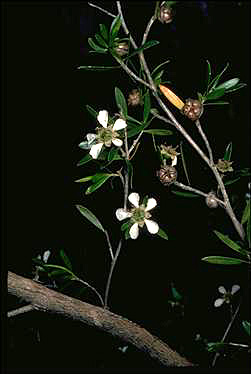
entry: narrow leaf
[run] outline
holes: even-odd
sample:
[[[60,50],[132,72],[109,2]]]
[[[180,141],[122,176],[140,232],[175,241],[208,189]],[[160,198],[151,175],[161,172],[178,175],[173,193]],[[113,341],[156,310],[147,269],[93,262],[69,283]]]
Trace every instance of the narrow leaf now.
[[[64,250],[60,250],[60,255],[64,263],[68,269],[72,271],[72,266],[71,262],[66,254]]]
[[[142,51],[159,44],[160,42],[156,40],[153,40],[146,42],[144,45],[137,49],[132,53],[128,56],[127,56],[126,60],[139,53]]]
[[[94,159],[89,155],[91,154],[87,154],[86,156],[77,163],[77,166],[81,166]]]
[[[86,106],[87,111],[91,114],[90,115],[96,119],[98,115],[98,111],[97,113],[91,106],[87,105]]]
[[[165,232],[164,230],[159,228],[159,231],[157,233],[160,237],[166,240],[168,240],[168,236]]]
[[[225,257],[221,256],[210,256],[202,258],[202,262],[203,261],[214,264],[221,265],[239,265],[243,263],[249,263],[245,261],[240,259],[234,258]]]
[[[94,225],[102,231],[105,232],[105,230],[100,222],[94,214],[89,210],[87,208],[80,205],[76,205],[76,207],[83,216],[87,219]]]
[[[170,62],[170,60],[168,60],[164,62],[159,65],[153,70],[151,74],[152,76],[153,78],[155,73],[156,74],[159,69],[166,64]]]
[[[64,267],[59,265],[47,264],[43,266],[48,269],[51,268],[60,269],[66,272],[67,273],[68,273],[73,277],[75,277],[74,273],[70,270]]]
[[[224,182],[225,187],[226,186],[234,183],[238,181],[239,179],[240,181],[240,177],[236,178],[235,179]]]
[[[218,86],[217,85],[217,89],[221,89],[224,88],[226,90],[230,89],[231,88],[232,88],[238,84],[239,80],[239,78],[235,78],[231,79],[227,81],[226,81]]]
[[[232,150],[232,142],[231,142],[227,145],[224,156],[224,160],[230,161],[231,160]]]
[[[119,176],[115,174],[106,174],[102,176],[101,176],[98,178],[97,179],[96,183],[95,183],[87,188],[86,192],[85,193],[86,195],[87,193],[87,195],[92,193],[101,187],[111,176],[116,176],[114,175]]]
[[[250,198],[247,202],[245,209],[244,209],[241,221],[241,224],[245,224],[248,220],[248,219],[250,216]]]
[[[227,90],[226,93],[228,93],[233,92],[242,88],[248,85],[245,83],[240,83],[238,84],[232,88]]]
[[[145,133],[148,133],[152,135],[156,135],[163,136],[172,135],[172,131],[163,129],[147,129],[149,130],[144,130]]]
[[[108,44],[106,42],[100,35],[96,33],[95,36],[96,39],[98,43],[102,46],[107,49],[108,48]]]
[[[126,119],[127,113],[127,105],[126,100],[121,90],[117,87],[115,87],[115,97],[116,103],[120,112],[122,112]]]
[[[173,297],[176,301],[181,301],[183,297],[182,296],[172,284],[171,288]]]
[[[100,24],[100,26],[99,24],[100,32],[105,41],[108,41],[109,37],[108,36],[108,31],[105,25],[104,24]]]
[[[93,38],[88,38],[88,43],[95,52],[102,53],[106,53],[107,51],[107,49],[101,47],[96,44],[92,39]]]
[[[91,71],[106,71],[110,70],[119,69],[122,67],[120,66],[80,66],[78,67],[79,71],[81,69]]]
[[[116,38],[118,33],[121,26],[121,20],[120,15],[117,15],[114,19],[111,25],[110,30],[110,42],[113,42],[115,38]]]
[[[82,178],[75,181],[77,183],[83,183],[93,179],[93,176],[88,176],[83,178]]]
[[[214,90],[206,96],[206,100],[213,100],[218,98],[224,95],[225,93],[225,89],[223,88],[218,89],[218,88]]]
[[[219,80],[228,67],[229,65],[229,63],[226,64],[226,65],[220,74],[219,74],[213,79],[209,85],[209,88],[211,92],[214,88],[215,88],[218,83]]]
[[[208,92],[209,85],[211,80],[211,66],[209,61],[208,60],[207,61],[206,60],[208,69],[207,76],[207,87],[206,92]]]
[[[229,103],[230,102],[223,101],[219,101],[217,102],[207,103],[203,104],[204,106],[215,105],[228,105]]]
[[[242,249],[238,244],[231,240],[228,236],[221,233],[216,230],[213,230],[217,237],[229,247],[235,251],[242,253]]]
[[[242,321],[243,328],[244,328],[246,332],[250,337],[250,322],[246,321]]]
[[[182,192],[174,190],[171,190],[171,192],[179,196],[185,197],[189,197],[193,198],[197,197],[198,199],[199,195],[189,192]]]
[[[144,102],[143,120],[144,123],[146,123],[148,119],[150,112],[151,104],[149,91],[148,89],[145,95]]]

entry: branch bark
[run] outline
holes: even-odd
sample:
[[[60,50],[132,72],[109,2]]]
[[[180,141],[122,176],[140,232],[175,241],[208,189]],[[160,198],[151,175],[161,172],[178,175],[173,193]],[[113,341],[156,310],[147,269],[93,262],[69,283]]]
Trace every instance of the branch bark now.
[[[119,338],[125,342],[133,345],[150,356],[161,364],[168,367],[184,367],[193,366],[193,364],[173,350],[165,343],[152,335],[146,330],[138,325],[126,319],[107,310],[81,301],[47,288],[31,280],[8,271],[8,290],[9,294],[13,295],[25,301],[36,310],[54,314],[59,314],[71,319],[76,320],[88,325],[104,331]]]

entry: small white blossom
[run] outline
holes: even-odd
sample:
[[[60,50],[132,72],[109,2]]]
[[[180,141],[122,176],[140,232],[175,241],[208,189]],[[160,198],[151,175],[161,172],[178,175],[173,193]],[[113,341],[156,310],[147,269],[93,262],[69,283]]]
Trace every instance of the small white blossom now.
[[[240,286],[238,285],[233,285],[231,291],[226,291],[226,290],[224,286],[220,286],[219,285],[218,290],[222,295],[223,296],[215,300],[214,305],[215,307],[219,307],[220,306],[225,302],[229,304],[231,301],[232,296],[240,289]]]
[[[105,110],[103,110],[98,113],[97,119],[99,123],[102,127],[97,130],[97,134],[87,134],[87,141],[91,144],[94,140],[95,142],[91,147],[89,154],[95,159],[97,159],[102,149],[103,145],[109,147],[113,144],[118,147],[120,147],[123,145],[123,141],[119,137],[118,131],[125,128],[127,125],[125,121],[121,118],[117,119],[113,125],[108,126],[108,112]]]
[[[139,205],[140,197],[138,193],[131,193],[127,198],[134,207],[128,211],[122,208],[116,209],[116,216],[119,221],[123,220],[129,217],[132,224],[129,231],[129,234],[132,239],[137,239],[139,234],[139,227],[143,227],[145,223],[148,230],[151,234],[155,234],[159,231],[159,227],[157,223],[149,219],[152,215],[148,211],[152,209],[158,204],[154,198],[149,198],[146,203],[146,205],[140,204]]]

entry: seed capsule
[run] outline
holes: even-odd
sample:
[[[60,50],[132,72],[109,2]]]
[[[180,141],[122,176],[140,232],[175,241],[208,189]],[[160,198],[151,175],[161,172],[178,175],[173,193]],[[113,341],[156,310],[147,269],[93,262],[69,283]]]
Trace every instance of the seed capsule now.
[[[163,185],[168,186],[175,182],[177,178],[177,171],[175,168],[175,167],[169,165],[163,167],[158,171],[157,172],[157,176]]]
[[[214,198],[216,197],[214,192],[212,191],[207,195],[206,199],[206,203],[209,208],[216,208],[218,207],[218,203],[216,199]]]
[[[129,49],[128,44],[125,42],[121,42],[116,46],[115,50],[116,54],[121,57],[127,54]]]
[[[171,22],[173,18],[173,12],[170,6],[167,6],[164,1],[163,5],[160,6],[158,18],[160,22],[165,23],[167,23],[166,24]]]
[[[199,119],[203,112],[203,104],[198,100],[190,99],[190,98],[186,100],[185,104],[182,109],[182,113],[190,119],[194,121],[198,119]]]
[[[138,89],[134,89],[129,93],[128,100],[128,105],[135,106],[142,104],[142,101],[140,91]]]

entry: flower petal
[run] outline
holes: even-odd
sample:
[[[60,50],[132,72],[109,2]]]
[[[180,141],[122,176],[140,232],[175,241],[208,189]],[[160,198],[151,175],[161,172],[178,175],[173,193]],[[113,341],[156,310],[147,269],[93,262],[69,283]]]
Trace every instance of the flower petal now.
[[[138,193],[132,193],[128,196],[128,200],[136,207],[139,207],[139,200],[140,198]]]
[[[177,164],[177,156],[175,156],[172,160],[171,166],[176,166]]]
[[[96,144],[92,146],[90,151],[89,154],[94,158],[92,159],[97,159],[99,154],[100,153],[103,146],[103,143],[100,143]]]
[[[121,139],[115,138],[117,139],[112,139],[112,142],[115,146],[120,147],[123,145],[123,141]]]
[[[138,223],[134,223],[130,229],[129,232],[131,239],[137,239],[139,234],[139,228]]]
[[[128,212],[122,208],[118,208],[120,209],[117,209],[115,214],[116,214],[117,219],[120,221],[125,219],[129,217],[131,217],[132,214],[129,212]]]
[[[103,111],[99,111],[97,118],[98,122],[105,128],[107,127],[108,121],[108,112],[105,110],[101,110]]]
[[[147,202],[147,204],[145,210],[146,211],[148,211],[152,209],[157,205],[157,201],[153,198],[149,198]]]
[[[223,298],[219,298],[215,300],[214,305],[215,307],[219,307],[220,306],[224,303],[224,299]]]
[[[96,139],[97,135],[92,133],[88,133],[86,136],[88,143],[91,143]]]
[[[240,286],[238,285],[233,285],[232,287],[231,294],[233,294],[237,292],[240,288]]]
[[[116,120],[113,126],[113,130],[116,131],[123,129],[127,126],[127,123],[122,119],[120,118]]]
[[[149,232],[152,234],[156,234],[159,230],[159,227],[157,223],[151,220],[145,219],[145,223]]]
[[[227,292],[224,286],[220,286],[219,288],[218,286],[218,291],[223,294],[227,294],[225,293]]]

